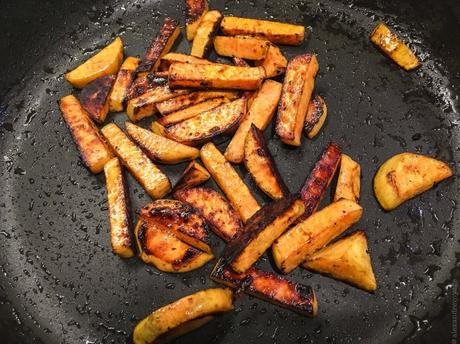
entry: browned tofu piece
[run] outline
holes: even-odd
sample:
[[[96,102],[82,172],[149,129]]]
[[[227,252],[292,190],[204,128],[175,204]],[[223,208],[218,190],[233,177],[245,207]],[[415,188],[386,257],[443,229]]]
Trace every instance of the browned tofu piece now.
[[[109,98],[109,110],[112,112],[119,112],[123,111],[127,95],[130,88],[135,78],[137,68],[140,62],[140,59],[133,57],[127,57],[121,66],[114,83]]]
[[[311,99],[308,108],[307,113],[305,117],[304,130],[307,135],[310,139],[314,138],[317,135],[324,124],[327,117],[327,106],[324,100],[321,96],[318,95]]]
[[[213,39],[219,27],[219,25],[222,19],[222,14],[218,11],[214,10],[206,13],[203,17],[197,29],[196,34],[193,40],[191,51],[190,55],[197,57],[202,58],[208,55],[212,46]]]
[[[187,189],[192,188],[205,182],[210,179],[210,175],[206,169],[195,160],[192,160],[187,166],[176,183],[173,189],[173,193],[183,189]]]
[[[267,78],[271,78],[285,73],[288,61],[279,48],[275,44],[270,43],[267,53],[266,57],[260,61],[256,61],[256,66],[260,66],[264,67]]]
[[[233,57],[237,57],[250,60],[261,60],[265,58],[267,54],[270,42],[266,40],[254,37],[248,36],[238,36],[234,37],[224,36],[217,36],[214,40],[214,48],[217,54],[222,56]]]
[[[192,41],[194,39],[199,26],[204,16],[208,11],[208,0],[186,0],[187,9],[186,26],[186,36],[187,40]]]
[[[115,80],[115,75],[107,75],[99,78],[93,81],[83,88],[80,93],[79,98],[80,102],[82,106],[87,112],[93,120],[99,123],[103,123],[105,120],[109,110],[109,95]]]

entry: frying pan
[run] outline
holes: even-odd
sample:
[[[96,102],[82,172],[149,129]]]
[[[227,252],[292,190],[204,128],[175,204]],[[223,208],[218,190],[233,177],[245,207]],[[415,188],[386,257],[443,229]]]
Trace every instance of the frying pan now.
[[[458,175],[460,123],[458,101],[460,89],[460,5],[456,0],[436,1],[423,0],[398,2],[372,1],[229,1],[211,0],[211,6],[228,14],[275,19],[312,26],[312,33],[302,46],[283,48],[289,58],[302,52],[317,52],[321,70],[317,79],[316,91],[327,99],[330,115],[320,135],[312,141],[305,139],[301,148],[293,149],[281,145],[271,126],[264,132],[282,175],[292,192],[298,189],[329,141],[335,141],[362,166],[362,204],[365,210],[363,218],[353,229],[364,228],[369,238],[369,247],[379,288],[373,295],[338,281],[298,268],[289,278],[313,286],[319,299],[319,316],[309,319],[245,295],[238,296],[235,311],[223,315],[197,331],[179,339],[178,343],[265,343],[269,342],[368,343],[456,343],[459,265],[459,185]],[[124,260],[112,254],[110,248],[104,181],[103,175],[93,176],[82,164],[75,146],[58,110],[57,100],[73,90],[63,79],[63,73],[77,65],[116,36],[121,35],[126,43],[126,55],[142,55],[166,14],[184,20],[184,1],[85,1],[17,1],[2,1],[0,40],[1,48],[0,163],[0,331],[2,343],[129,343],[134,325],[154,309],[190,293],[217,285],[208,278],[213,264],[186,274],[162,273],[136,259]],[[377,167],[387,158],[402,151],[418,152],[445,160],[455,169],[455,176],[391,212],[383,212],[372,194],[372,179]],[[413,47],[424,63],[419,70],[406,73],[377,51],[367,38],[378,19],[387,22]],[[128,181],[134,210],[150,200],[130,176]],[[183,168],[182,164],[163,168],[174,182]],[[241,168],[240,171],[261,202],[267,202]],[[258,264],[264,269],[273,270],[268,254]],[[223,249],[222,242],[214,236],[213,249],[218,255]],[[186,52],[190,48],[184,38],[175,49]],[[122,124],[125,114],[115,114],[109,119]]]

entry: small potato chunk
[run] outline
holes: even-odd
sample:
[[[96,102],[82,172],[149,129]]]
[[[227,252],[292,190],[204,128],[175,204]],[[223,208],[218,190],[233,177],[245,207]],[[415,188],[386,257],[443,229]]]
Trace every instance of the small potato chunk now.
[[[308,137],[312,139],[317,135],[324,124],[327,117],[327,106],[323,98],[317,95],[310,101],[308,108],[307,113],[305,117],[304,130]]]
[[[259,88],[265,76],[265,72],[263,67],[242,67],[219,64],[201,64],[197,65],[193,64],[178,63],[174,63],[170,66],[169,73],[169,85],[173,88],[179,88],[183,87],[190,88],[208,88],[254,90]]]
[[[177,192],[180,190],[192,188],[205,182],[210,179],[210,175],[204,167],[194,160],[187,165],[187,166],[176,183],[173,189],[173,193]]]
[[[128,91],[132,84],[134,80],[137,68],[140,62],[140,59],[133,57],[127,57],[121,66],[120,70],[118,73],[111,92],[109,98],[109,110],[112,112],[119,112],[123,111]]]
[[[93,120],[99,123],[103,123],[105,120],[109,110],[109,95],[113,84],[115,80],[115,75],[107,75],[99,78],[93,81],[83,88],[80,93],[79,98],[80,102],[82,106],[88,113]]]
[[[180,162],[194,159],[199,157],[199,150],[171,140],[162,136],[157,135],[150,131],[129,122],[125,122],[126,129],[130,137],[140,146],[150,159],[166,164],[176,164]]]
[[[186,34],[187,40],[192,41],[194,39],[199,26],[203,18],[208,11],[208,0],[186,0],[187,9],[186,28]]]
[[[122,166],[118,158],[114,158],[105,164],[104,168],[106,180],[107,195],[108,203],[110,226],[112,250],[114,253],[122,257],[127,258],[134,256],[134,252],[132,247],[132,243],[130,229],[129,200]]]
[[[265,80],[260,89],[253,97],[251,105],[246,115],[242,120],[232,139],[226,149],[225,154],[225,158],[232,163],[241,163],[244,158],[244,147],[246,136],[250,129],[252,123],[258,128],[263,131],[267,127],[274,115],[276,108],[280,99],[282,86],[280,83],[272,80]]]
[[[201,149],[200,156],[206,168],[227,197],[232,205],[238,212],[244,223],[256,212],[261,208],[258,203],[247,186],[229,162],[225,158],[213,143],[206,143]]]
[[[214,48],[217,54],[222,56],[233,57],[237,57],[250,60],[261,60],[265,58],[267,54],[269,46],[269,41],[253,37],[247,36],[227,37],[229,36],[217,36],[214,40]]]
[[[327,206],[296,225],[276,240],[272,247],[273,256],[276,264],[282,273],[288,273],[293,270],[306,259],[317,251],[325,246],[359,220],[361,217],[363,210],[359,205],[351,201],[342,199]]]
[[[301,134],[314,85],[314,80],[319,68],[316,56],[306,54],[297,56],[289,62],[284,80],[282,94],[278,109],[278,114],[276,126],[276,132],[283,143],[295,146],[300,146],[301,142]]]
[[[420,62],[419,60],[406,44],[403,43],[397,35],[393,32],[383,23],[379,23],[373,31],[370,36],[370,40],[384,53],[400,66],[406,70],[411,70],[419,66]]]
[[[414,197],[431,188],[437,183],[453,175],[453,173],[450,167],[445,163],[427,156],[410,153],[402,153],[394,156],[381,165],[374,178],[374,192],[381,206],[386,210],[392,210],[404,202]]]
[[[216,288],[203,290],[191,295],[182,298],[155,311],[136,325],[133,334],[133,340],[134,344],[150,344],[158,341],[156,339],[163,339],[168,332],[182,325],[205,318],[212,314],[225,312],[233,309],[233,295],[230,289]]]
[[[118,36],[114,41],[88,60],[64,76],[66,80],[76,88],[82,88],[92,81],[100,77],[117,73],[123,60],[123,42]]]
[[[64,119],[80,152],[80,154],[84,163],[92,173],[98,173],[103,171],[105,165],[113,156],[109,148],[101,136],[99,131],[90,118],[88,114],[83,108],[77,99],[72,95],[64,96],[60,101],[60,108]]]
[[[154,163],[149,160],[139,147],[135,145],[117,125],[113,123],[109,123],[100,130],[113,150],[130,172],[152,198],[160,198],[169,192],[171,186],[168,177],[162,172],[158,168]]]
[[[195,36],[193,40],[191,51],[190,55],[200,58],[202,58],[208,55],[212,46],[213,39],[219,27],[219,25],[222,19],[222,14],[218,11],[214,10],[206,13],[203,17],[199,25]]]
[[[360,196],[360,187],[361,169],[359,164],[353,160],[347,154],[342,154],[341,157],[340,169],[335,193],[334,198],[334,202],[340,199],[347,199],[354,202],[358,203]]]
[[[221,23],[221,29],[224,34],[229,36],[246,35],[261,37],[274,43],[286,45],[298,45],[302,44],[305,34],[305,28],[302,26],[279,22],[265,20],[225,16]]]
[[[305,261],[302,266],[310,270],[330,275],[334,278],[347,282],[365,290],[372,292],[376,290],[377,285],[368,251],[367,237],[363,231],[357,231],[352,234],[337,241],[316,252]]]
[[[271,78],[285,73],[288,62],[286,58],[278,47],[270,42],[266,57],[263,60],[255,62],[255,65],[264,67],[267,78]]]

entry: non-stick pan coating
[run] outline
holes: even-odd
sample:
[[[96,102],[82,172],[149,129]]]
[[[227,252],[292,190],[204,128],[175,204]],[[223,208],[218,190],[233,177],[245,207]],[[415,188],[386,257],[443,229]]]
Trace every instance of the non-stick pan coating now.
[[[270,148],[290,190],[296,191],[329,141],[335,141],[362,166],[362,204],[365,209],[363,219],[353,228],[366,230],[379,288],[373,295],[343,283],[299,269],[290,275],[294,280],[314,286],[319,300],[319,316],[312,320],[244,295],[236,299],[236,311],[225,314],[194,333],[180,339],[180,343],[245,343],[290,342],[342,343],[452,342],[454,334],[459,256],[459,187],[458,174],[460,121],[457,102],[460,88],[460,7],[457,1],[410,1],[389,3],[384,1],[212,1],[211,6],[228,14],[277,19],[311,26],[312,34],[301,47],[285,47],[288,57],[304,52],[317,52],[320,68],[316,89],[327,101],[330,115],[320,135],[313,141],[304,138],[302,148],[291,149],[280,144],[271,126],[266,132]],[[93,176],[82,165],[75,146],[58,110],[58,99],[72,91],[62,75],[119,34],[124,38],[127,55],[142,55],[166,14],[184,20],[184,1],[21,1],[2,3],[0,14],[0,69],[2,73],[0,116],[0,342],[5,343],[129,343],[134,324],[154,309],[187,294],[215,285],[208,277],[213,264],[186,274],[162,273],[136,259],[124,260],[113,255],[110,249],[104,180],[103,175]],[[377,167],[387,158],[402,151],[420,152],[447,161],[455,170],[456,176],[388,214],[382,211],[372,194],[372,179]],[[419,70],[409,73],[403,71],[375,49],[367,38],[378,19],[386,21],[411,43],[424,63]],[[130,177],[129,186],[134,210],[149,201],[142,188]],[[174,182],[183,165],[164,168]],[[214,251],[219,254],[223,248],[222,242],[214,236]],[[124,113],[108,116],[120,124],[126,119]],[[189,46],[183,38],[177,50],[188,51]],[[268,255],[259,265],[272,270]],[[267,201],[259,192],[259,199]]]

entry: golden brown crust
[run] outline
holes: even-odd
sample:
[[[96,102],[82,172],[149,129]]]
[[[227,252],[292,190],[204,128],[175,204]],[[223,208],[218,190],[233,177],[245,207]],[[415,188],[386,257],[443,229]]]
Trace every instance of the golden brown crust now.
[[[130,88],[135,78],[136,70],[140,62],[139,58],[133,57],[127,57],[123,63],[118,73],[111,92],[109,98],[109,110],[112,112],[119,112],[123,111],[127,96]]]
[[[107,75],[96,79],[83,88],[80,93],[79,98],[80,102],[82,106],[88,113],[92,119],[99,123],[103,123],[104,122],[109,110],[109,95],[115,80],[115,75]]]
[[[208,0],[186,0],[187,9],[186,28],[186,32],[187,40],[191,41],[195,38],[197,30],[203,18],[208,11]]]
[[[270,42],[266,57],[260,61],[256,61],[256,66],[260,66],[264,67],[267,78],[271,78],[285,73],[288,62],[286,58],[278,47]]]
[[[191,51],[190,55],[197,57],[202,58],[208,55],[212,46],[213,40],[222,19],[222,14],[218,11],[214,10],[206,13],[203,17],[197,29],[196,34],[193,40]]]
[[[253,37],[247,36],[227,37],[229,36],[217,36],[214,40],[214,48],[217,54],[222,56],[233,57],[237,57],[246,59],[251,60],[261,60],[265,58],[267,54],[269,46],[269,41]]]
[[[126,102],[134,98],[136,98],[148,92],[149,91],[161,86],[165,86],[167,83],[167,79],[157,77],[154,73],[149,73],[142,76],[137,77],[133,82],[129,88],[126,96],[125,101]]]
[[[324,100],[321,96],[317,95],[312,99],[311,98],[308,108],[307,113],[305,117],[304,128],[305,133],[310,137],[308,138],[313,138],[319,131],[321,127],[324,122],[327,115],[327,108],[326,104]],[[317,127],[320,123],[319,128]]]
[[[214,63],[210,61],[202,58],[200,58],[193,56],[180,53],[172,52],[171,52],[167,54],[163,56],[162,56],[160,64],[158,68],[159,71],[168,71],[171,64],[176,63],[202,64],[210,64]]]
[[[334,196],[334,201],[344,198],[358,203],[360,196],[360,187],[361,169],[359,164],[353,160],[347,154],[342,154],[341,157],[339,175],[337,180],[337,184]]]
[[[210,178],[210,175],[206,169],[193,159],[187,166],[176,183],[173,189],[173,193],[179,190],[185,189],[192,188],[205,182]]]

